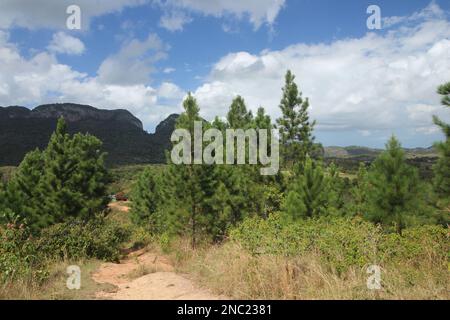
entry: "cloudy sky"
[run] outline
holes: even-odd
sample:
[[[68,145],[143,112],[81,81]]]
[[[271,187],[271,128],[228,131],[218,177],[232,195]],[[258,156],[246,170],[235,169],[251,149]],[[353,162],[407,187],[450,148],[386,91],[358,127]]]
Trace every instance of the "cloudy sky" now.
[[[155,126],[169,114],[181,111],[181,102],[187,91],[192,91],[198,99],[203,117],[210,119],[216,115],[224,116],[234,96],[242,94],[251,110],[263,105],[273,118],[280,116],[278,107],[285,71],[291,68],[304,95],[311,99],[311,116],[317,120],[316,137],[325,145],[361,145],[381,147],[392,133],[398,135],[405,147],[428,146],[443,137],[430,119],[434,113],[450,121],[450,114],[439,103],[435,87],[450,80],[450,2],[446,0],[369,0],[138,0],[0,0],[0,106],[21,105],[31,108],[43,103],[58,102],[83,103],[106,109],[126,108],[141,119],[149,132],[153,131]],[[366,22],[368,5],[380,6],[382,19],[382,30],[368,30]],[[78,5],[81,10],[81,30],[69,30],[66,25],[69,5]]]

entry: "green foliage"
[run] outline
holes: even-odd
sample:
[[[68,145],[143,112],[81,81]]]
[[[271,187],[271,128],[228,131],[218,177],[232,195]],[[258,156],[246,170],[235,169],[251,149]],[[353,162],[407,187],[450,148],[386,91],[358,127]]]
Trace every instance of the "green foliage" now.
[[[441,101],[442,103],[442,105],[450,107],[450,82],[447,82],[446,84],[439,86],[438,90],[438,94],[442,95],[443,96]]]
[[[362,217],[365,213],[367,208],[368,196],[368,174],[367,169],[365,164],[361,162],[357,173],[356,179],[354,179],[354,183],[350,190],[350,200],[346,204],[343,209],[346,215],[354,216],[358,216]]]
[[[217,180],[215,177],[215,167],[207,165],[196,165],[192,164],[182,165],[169,164],[168,174],[166,178],[168,191],[172,196],[171,200],[175,203],[165,205],[170,213],[168,221],[172,226],[169,228],[181,232],[189,231],[192,241],[192,246],[196,245],[197,238],[205,229],[213,219],[209,200],[215,192],[217,184]],[[183,103],[184,111],[180,116],[177,122],[177,129],[185,129],[189,131],[192,141],[191,145],[193,145],[194,133],[194,121],[201,121],[199,114],[199,108],[195,99],[190,93]],[[191,159],[194,159],[193,150],[191,150]],[[178,228],[183,225],[182,229]]]
[[[275,214],[266,219],[256,217],[248,219],[231,231],[231,239],[255,255],[307,256],[311,254],[318,255],[329,268],[342,273],[352,267],[362,267],[374,264],[382,265],[394,263],[414,263],[414,259],[430,258],[442,264],[446,263],[449,247],[447,229],[440,226],[426,226],[406,229],[402,235],[385,233],[378,227],[371,223],[358,218],[340,217],[323,217],[293,222],[285,219],[280,215]]]
[[[40,253],[36,244],[32,239],[30,231],[22,224],[11,222],[4,226],[0,226],[0,283],[22,278],[33,278],[38,280],[38,282],[43,281],[48,274],[45,263],[40,255]]]
[[[58,222],[63,221],[67,217],[80,217],[87,218],[104,209],[108,201],[106,190],[109,179],[104,163],[104,155],[100,151],[102,143],[95,137],[88,135],[77,134],[72,137],[66,133],[64,120],[60,119],[56,131],[52,136],[48,146],[44,153],[45,173],[40,182],[41,196],[46,198],[42,209]]]
[[[244,129],[248,128],[253,120],[253,116],[251,112],[247,110],[244,99],[240,96],[237,96],[233,101],[230,107],[230,109],[227,115],[228,124],[230,128],[240,129]]]
[[[320,157],[319,146],[315,145],[312,133],[315,124],[310,122],[308,112],[309,104],[308,99],[304,99],[296,84],[294,75],[288,71],[280,107],[283,115],[277,122],[283,145],[283,158],[292,165],[287,171],[271,177],[264,177],[259,174],[258,165],[225,166],[197,164],[175,165],[169,162],[167,171],[160,175],[147,170],[139,178],[133,191],[133,221],[149,230],[156,236],[190,235],[193,246],[201,238],[216,241],[226,238],[230,228],[234,228],[244,220],[254,217],[267,217],[281,210],[285,217],[295,221],[306,218],[327,216],[364,217],[373,222],[382,224],[388,229],[395,226],[400,233],[405,227],[442,220],[424,199],[429,192],[420,182],[417,171],[406,164],[405,154],[394,137],[387,145],[387,151],[380,155],[368,173],[364,164],[360,164],[357,177],[341,177],[340,169],[333,163],[324,169],[320,161],[315,161],[310,157]],[[210,123],[201,119],[199,105],[190,93],[183,104],[184,110],[175,127],[188,130],[193,140],[195,121],[202,121],[204,128],[215,128],[223,132],[228,128],[241,129],[270,129],[274,127],[263,108],[259,108],[255,117],[248,110],[243,98],[238,96],[232,101],[226,122],[217,117]],[[192,160],[195,152],[190,150]]]
[[[48,265],[51,261],[66,259],[76,260],[93,258],[111,261],[118,261],[120,254],[120,247],[130,237],[130,230],[123,227],[115,221],[106,219],[99,215],[86,222],[78,219],[60,224],[53,225],[43,230],[37,238],[33,236],[30,229],[18,222],[10,223],[0,228],[0,283],[18,279],[32,279],[41,282],[49,276]]]
[[[346,180],[342,179],[339,174],[339,169],[334,163],[330,163],[332,164],[327,168],[327,180],[328,210],[328,214],[333,215],[337,215],[346,214],[342,212],[342,211],[347,199],[346,198],[347,184]]]
[[[404,152],[396,138],[392,137],[386,145],[386,151],[379,156],[372,165],[369,176],[368,210],[366,216],[370,221],[388,226],[395,226],[397,231],[401,233],[402,229],[408,224],[409,215],[416,213],[420,204],[420,183],[416,169],[406,164]]]
[[[155,215],[161,203],[161,198],[160,189],[162,181],[160,179],[151,168],[146,168],[138,178],[133,188],[132,194],[131,219],[135,224],[148,226],[150,230],[155,230]]]
[[[441,155],[433,168],[434,172],[434,177],[433,182],[435,189],[436,193],[440,196],[444,198],[450,198],[450,140],[448,137],[445,142],[435,143],[435,147]]]
[[[44,161],[43,152],[36,150],[27,154],[11,180],[8,184],[6,190],[4,206],[4,210],[9,210],[24,219],[26,219],[26,223],[36,229],[42,228],[52,222],[52,217],[44,211],[42,211],[42,200],[40,190],[40,181],[44,174]]]
[[[276,177],[261,177],[259,173],[259,167],[250,165],[230,166],[197,164],[175,165],[169,161],[167,169],[163,174],[156,176],[147,171],[140,176],[135,186],[133,194],[133,221],[138,224],[145,225],[156,235],[164,233],[168,236],[183,235],[190,235],[193,246],[201,237],[215,241],[223,240],[226,236],[229,228],[238,224],[246,217],[256,214],[265,216],[279,209],[281,201],[281,191]],[[270,117],[260,108],[255,119],[247,109],[244,100],[239,96],[234,99],[225,122],[216,117],[212,124],[203,120],[203,128],[215,128],[224,132],[227,128],[256,129],[272,129]],[[189,130],[192,140],[194,136],[194,121],[202,121],[199,115],[199,108],[194,97],[190,93],[183,104],[185,110],[178,119],[176,128]],[[193,149],[190,156],[193,160]]]
[[[312,134],[315,122],[310,122],[308,111],[309,106],[309,102],[308,98],[304,99],[295,82],[295,76],[288,70],[285,79],[285,85],[283,89],[283,96],[280,104],[280,108],[282,112],[282,117],[276,120],[280,132],[282,157],[287,164],[294,163],[302,163],[308,155],[311,157],[314,149],[314,138]]]
[[[351,266],[363,266],[367,264],[376,262],[376,245],[381,234],[377,228],[372,224],[359,219],[323,217],[293,222],[285,219],[279,215],[273,215],[267,220],[256,218],[246,220],[238,227],[231,232],[231,239],[237,242],[254,254],[269,254],[289,256],[300,256],[309,253],[319,253],[329,267],[341,271],[345,270]]]
[[[450,253],[450,246],[448,228],[434,225],[427,225],[404,229],[402,236],[397,233],[389,233],[383,235],[383,240],[379,245],[379,251],[382,256],[380,259],[394,263],[406,263],[418,267],[419,262],[427,258],[432,260],[444,267],[447,267],[447,259],[446,254]]]
[[[300,218],[309,218],[318,216],[325,213],[329,203],[327,180],[323,169],[321,165],[314,162],[311,158],[307,157],[304,165],[303,172],[296,172],[296,176],[291,183],[290,190],[287,195],[283,208],[287,215],[296,221]]]
[[[258,108],[256,116],[253,121],[253,127],[256,129],[266,129],[268,130],[273,129],[274,125],[272,123],[270,116],[266,114],[265,110],[263,107],[259,107],[261,108]]]
[[[433,119],[436,125],[440,126],[447,139],[443,142],[435,143],[435,147],[439,153],[440,156],[438,161],[433,168],[435,176],[433,181],[436,193],[440,196],[449,199],[450,197],[450,124],[445,123],[435,116]],[[442,99],[442,104],[447,107],[450,107],[450,82],[438,87],[438,93],[443,96]]]
[[[130,237],[130,230],[123,227],[117,222],[110,220],[106,220],[103,216],[99,215],[92,218],[87,222],[79,219],[75,219],[64,223],[51,226],[43,231],[37,242],[40,253],[48,257],[57,258],[79,259],[90,258],[95,258],[110,261],[118,261],[120,254],[120,245]]]
[[[72,137],[66,132],[65,121],[61,118],[46,150],[42,151],[37,150],[29,152],[8,184],[4,203],[2,208],[13,212],[17,215],[36,232],[52,224],[62,222],[70,217],[88,218],[105,208],[108,201],[106,190],[109,176],[104,164],[104,154],[100,152],[102,143],[93,136],[78,134]]]

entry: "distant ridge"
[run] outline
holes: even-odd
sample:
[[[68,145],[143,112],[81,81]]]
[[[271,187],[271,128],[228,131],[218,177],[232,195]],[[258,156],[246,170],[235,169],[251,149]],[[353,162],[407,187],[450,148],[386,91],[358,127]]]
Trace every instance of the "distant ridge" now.
[[[330,146],[324,148],[324,158],[346,158],[366,156],[369,157],[375,157],[381,153],[384,149],[371,148],[367,147],[355,146],[342,147]],[[405,152],[409,155],[426,156],[424,155],[433,156],[436,154],[434,147],[429,147],[427,148],[404,148]]]
[[[45,148],[52,133],[56,127],[57,118],[64,117],[68,125],[68,129],[70,133],[82,132],[91,134],[103,141],[104,150],[108,153],[107,162],[110,166],[147,163],[165,163],[165,151],[170,145],[170,136],[173,130],[178,115],[172,115],[158,125],[154,134],[145,132],[141,121],[126,110],[103,110],[87,105],[69,103],[40,105],[32,110],[20,106],[0,107],[0,166],[15,166],[19,164],[26,153],[36,148]]]

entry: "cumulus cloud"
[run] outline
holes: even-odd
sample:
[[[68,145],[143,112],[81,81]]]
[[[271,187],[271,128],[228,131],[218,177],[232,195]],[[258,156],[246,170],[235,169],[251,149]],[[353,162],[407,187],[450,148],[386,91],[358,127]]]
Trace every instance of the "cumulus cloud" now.
[[[172,83],[168,82],[163,82],[160,86],[158,90],[158,95],[162,98],[169,99],[173,101],[178,101],[184,97],[186,93],[182,90],[176,85]]]
[[[279,51],[266,50],[257,55],[244,52],[230,53],[218,61],[211,70],[207,81],[195,91],[204,117],[211,119],[215,115],[224,116],[234,95],[241,94],[254,111],[260,106],[264,106],[274,118],[280,115],[279,106],[285,71],[290,68],[297,76],[297,81],[305,96],[310,97],[312,117],[318,120],[318,131],[345,131],[357,133],[383,132],[388,135],[400,128],[414,132],[431,133],[433,125],[431,119],[432,114],[439,114],[444,118],[448,118],[440,104],[436,89],[438,85],[448,81],[450,66],[450,24],[432,4],[433,11],[428,7],[414,26],[406,26],[401,24],[385,33],[367,33],[364,37],[338,40],[328,44],[296,44]]]
[[[105,59],[100,66],[98,72],[100,82],[108,84],[128,85],[132,85],[144,83],[148,83],[150,79],[150,75],[154,69],[152,64],[166,57],[166,53],[167,47],[156,34],[150,34],[145,40],[133,39],[123,45],[119,52]]]
[[[10,42],[8,33],[0,30],[0,106],[15,105],[35,106],[42,103],[69,102],[87,104],[106,109],[126,108],[143,121],[147,128],[151,129],[160,121],[170,114],[180,110],[181,89],[174,84],[167,82],[157,87],[153,87],[144,83],[129,83],[121,84],[105,82],[99,76],[91,77],[84,73],[78,72],[69,66],[59,62],[53,53],[40,52],[29,58],[23,57],[16,45]],[[128,45],[121,49],[121,53],[126,55],[138,53],[149,47],[140,42],[133,45],[131,40]]]
[[[62,54],[77,55],[81,55],[85,50],[85,46],[83,42],[77,38],[69,35],[63,32],[59,32],[54,34],[52,39],[47,49],[52,52]]]

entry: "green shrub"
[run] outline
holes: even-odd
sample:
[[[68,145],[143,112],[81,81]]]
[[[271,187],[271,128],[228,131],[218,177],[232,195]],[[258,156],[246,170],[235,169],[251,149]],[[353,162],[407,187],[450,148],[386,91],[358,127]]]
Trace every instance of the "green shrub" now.
[[[100,216],[96,217],[88,221],[77,220],[55,225],[43,230],[39,237],[33,237],[29,228],[23,225],[10,223],[0,228],[0,283],[18,279],[24,279],[28,278],[40,282],[48,278],[48,262],[63,259],[84,259],[95,258],[110,261],[117,261],[120,257],[120,248],[123,242],[129,239],[131,233],[129,229],[120,226],[118,222]]]
[[[425,260],[432,261],[445,267],[447,263],[447,256],[450,252],[450,246],[448,229],[441,226],[433,225],[424,226],[405,229],[401,236],[394,233],[387,234],[383,236],[383,240],[380,244],[379,251],[383,261],[393,263],[407,263],[416,266],[421,262]]]
[[[28,229],[27,229],[21,224],[10,223],[5,226],[0,226],[0,281],[1,283],[21,278],[32,278],[40,282],[48,276],[48,272],[45,264],[45,260],[40,257],[38,249],[35,242],[32,238]]]
[[[110,261],[117,261],[120,256],[120,245],[127,240],[131,234],[130,230],[120,226],[118,222],[112,220],[108,220],[100,216],[98,216],[86,222],[80,220],[76,220],[52,226],[43,231],[38,241],[38,246],[43,254],[56,258],[67,258],[72,259],[95,258]]]
[[[248,219],[231,231],[231,239],[254,255],[269,255],[300,256],[310,254],[317,254],[328,267],[340,273],[354,266],[361,268],[370,264],[379,264],[406,263],[423,265],[424,261],[433,262],[440,261],[441,265],[445,266],[449,249],[447,229],[439,226],[424,226],[415,228],[405,229],[403,235],[384,233],[381,228],[360,218],[324,217],[293,222],[278,214],[273,214],[267,220],[256,217]]]

